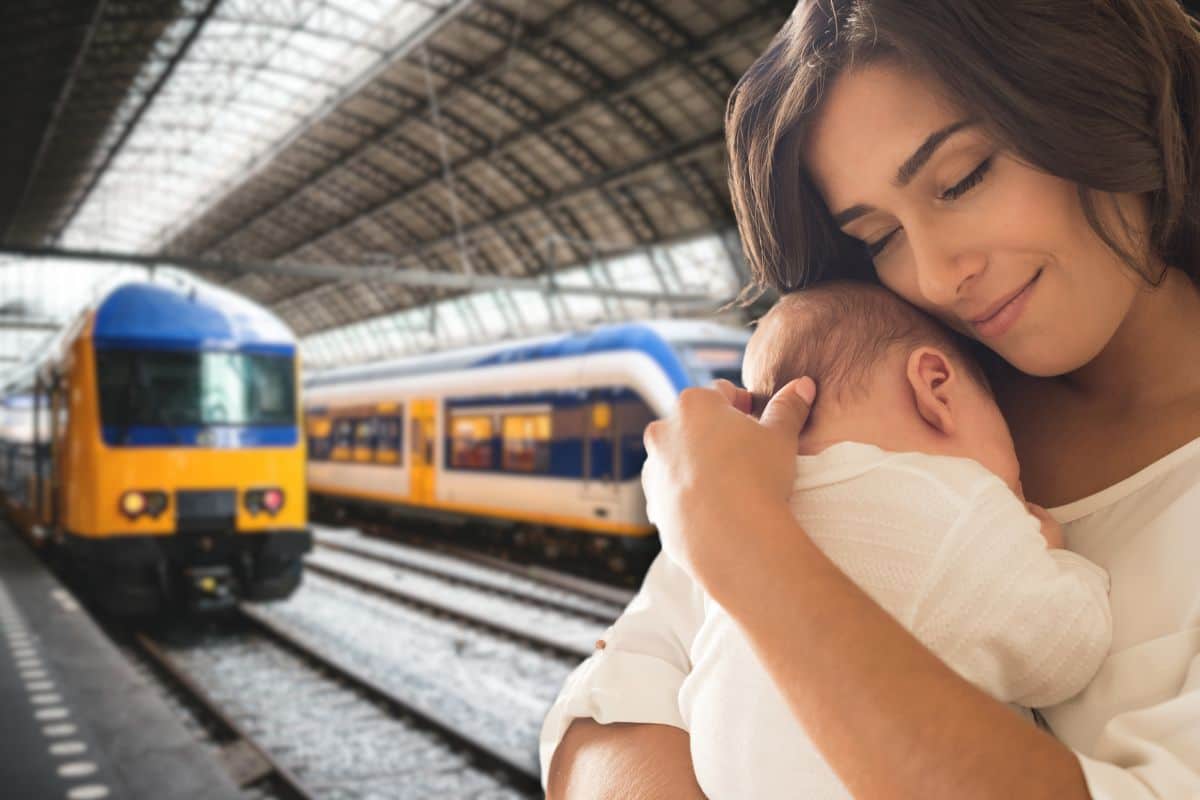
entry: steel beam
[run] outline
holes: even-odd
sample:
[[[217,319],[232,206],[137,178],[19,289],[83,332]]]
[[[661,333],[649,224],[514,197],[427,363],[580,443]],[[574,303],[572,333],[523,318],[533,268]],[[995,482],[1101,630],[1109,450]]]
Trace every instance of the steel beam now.
[[[7,239],[12,233],[18,218],[38,175],[51,142],[55,136],[62,113],[73,91],[83,63],[104,13],[108,0],[98,0],[87,29],[62,87],[56,99],[18,201],[14,208],[3,238]]]
[[[559,294],[590,295],[613,298],[668,303],[714,302],[720,299],[700,294],[680,294],[627,290],[602,287],[566,286],[536,278],[516,278],[478,274],[471,276],[456,273],[400,268],[393,266],[352,266],[321,264],[261,262],[244,262],[173,255],[153,255],[93,250],[78,250],[48,247],[17,247],[0,248],[0,257],[60,259],[103,264],[141,265],[150,267],[173,266],[191,270],[240,273],[253,272],[310,278],[325,281],[373,282],[383,284],[426,287],[465,291],[492,290],[520,290]]]
[[[63,323],[48,319],[43,319],[5,314],[0,314],[0,330],[28,330],[57,331],[62,327]]]

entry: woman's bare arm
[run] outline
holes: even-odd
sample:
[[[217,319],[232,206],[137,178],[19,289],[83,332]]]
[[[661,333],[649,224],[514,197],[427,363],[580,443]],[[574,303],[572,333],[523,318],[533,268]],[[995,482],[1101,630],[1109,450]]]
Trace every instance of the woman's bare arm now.
[[[607,800],[614,798],[633,800],[693,800],[704,796],[695,778],[690,755],[688,733],[668,725],[615,723],[603,725],[589,719],[577,719],[571,725],[554,754],[547,783],[547,800]]]
[[[787,702],[825,758],[856,798],[1013,798],[1068,800],[1090,797],[1080,767],[1072,751],[954,673],[864,593],[815,546],[790,515],[765,522],[765,535],[742,539],[743,546],[765,547],[753,560],[759,567],[750,580],[745,573],[725,573],[727,577],[708,588],[739,624]]]

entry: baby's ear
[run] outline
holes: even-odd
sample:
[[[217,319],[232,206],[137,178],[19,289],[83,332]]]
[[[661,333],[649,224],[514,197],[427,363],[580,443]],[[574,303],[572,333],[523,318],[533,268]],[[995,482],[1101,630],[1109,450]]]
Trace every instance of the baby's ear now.
[[[912,351],[907,360],[906,377],[912,391],[917,410],[926,423],[945,435],[952,435],[955,431],[951,399],[958,380],[957,371],[951,359],[939,348],[928,346],[922,346]]]

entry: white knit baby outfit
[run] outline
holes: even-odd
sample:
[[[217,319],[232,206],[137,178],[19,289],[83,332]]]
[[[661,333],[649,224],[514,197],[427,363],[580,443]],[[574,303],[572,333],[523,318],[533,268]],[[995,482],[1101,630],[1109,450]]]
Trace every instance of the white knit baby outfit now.
[[[1000,479],[973,460],[912,453],[890,453],[868,444],[840,443],[815,456],[799,456],[792,511],[811,539],[860,587],[959,674],[1001,701],[1034,707],[1056,704],[1084,689],[1103,662],[1112,637],[1107,572],[1067,550],[1047,550],[1039,523]],[[690,733],[693,762],[699,782],[709,798],[850,798],[849,793],[821,758],[734,623],[716,603],[705,596],[703,624],[690,647],[691,669],[679,691],[679,712]]]

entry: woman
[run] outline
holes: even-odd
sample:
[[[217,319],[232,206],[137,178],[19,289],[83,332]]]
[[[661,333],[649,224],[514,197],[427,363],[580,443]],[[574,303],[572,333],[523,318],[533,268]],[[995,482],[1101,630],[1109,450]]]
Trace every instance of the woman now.
[[[745,415],[749,400],[729,385],[686,391],[675,416],[648,427],[645,483],[664,503],[658,514],[665,553],[647,577],[647,589],[606,637],[610,644],[575,674],[552,712],[543,749],[550,797],[683,797],[699,795],[671,691],[687,668],[688,580],[706,590],[735,618],[813,741],[856,797],[1200,798],[1200,408],[1200,101],[1200,41],[1175,0],[824,0],[804,3],[734,91],[727,120],[733,197],[746,252],[759,282],[788,291],[834,275],[874,279],[984,345],[1011,366],[995,383],[1020,455],[1025,494],[1064,522],[1068,545],[1110,571],[1114,649],[1089,689],[1046,713],[1053,737],[957,677],[855,587],[813,546],[787,510],[795,446],[814,388],[803,378],[776,394],[759,422]],[[555,713],[570,727],[556,750]]]

